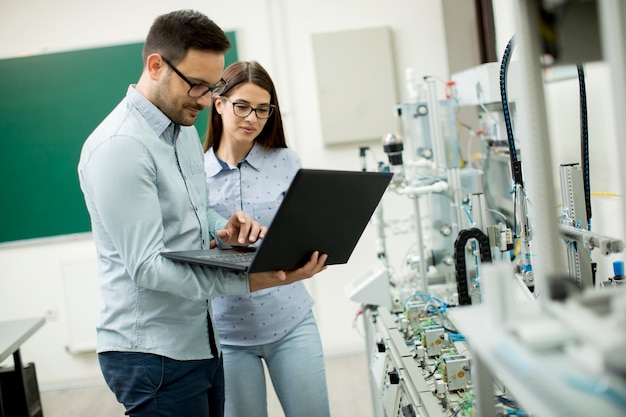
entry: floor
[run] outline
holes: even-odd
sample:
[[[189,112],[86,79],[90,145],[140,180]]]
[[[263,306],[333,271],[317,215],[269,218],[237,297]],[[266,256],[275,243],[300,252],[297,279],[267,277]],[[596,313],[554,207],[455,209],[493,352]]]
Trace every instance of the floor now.
[[[329,392],[331,416],[336,417],[373,417],[371,396],[368,377],[367,362],[364,354],[333,357],[326,360],[327,381]],[[47,390],[42,387],[41,396],[44,417],[123,417],[124,409],[115,399],[108,387],[101,385],[84,387],[59,390]],[[285,417],[274,393],[270,392],[268,396],[269,417]]]

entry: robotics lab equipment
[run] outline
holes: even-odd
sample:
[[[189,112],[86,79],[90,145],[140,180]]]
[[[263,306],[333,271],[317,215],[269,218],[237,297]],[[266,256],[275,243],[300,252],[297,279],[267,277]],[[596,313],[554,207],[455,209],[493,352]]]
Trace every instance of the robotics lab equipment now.
[[[608,26],[621,28],[617,36],[603,31],[602,40],[607,51],[625,52],[626,39],[619,36],[625,29],[618,16],[626,13],[626,6],[614,0],[599,2],[517,0],[518,32],[508,43],[501,62],[484,64],[451,76],[442,98],[439,78],[427,77],[418,84],[412,71],[407,71],[408,101],[396,106],[404,131],[385,134],[380,141],[387,158],[374,168],[395,173],[387,194],[409,200],[412,213],[402,220],[405,234],[414,234],[415,243],[407,249],[400,272],[389,262],[389,230],[398,225],[384,216],[385,198],[373,220],[377,226],[377,255],[372,266],[345,289],[348,296],[360,304],[375,416],[472,416],[491,417],[509,415],[557,416],[626,416],[626,291],[623,261],[613,261],[611,276],[597,276],[597,262],[610,263],[608,256],[623,253],[623,240],[597,234],[591,228],[588,151],[582,122],[581,161],[559,165],[561,205],[553,195],[550,153],[540,151],[547,136],[539,65],[533,9],[539,5],[562,20],[572,17],[602,19]],[[462,106],[473,106],[478,116],[473,129],[458,122],[458,112]],[[617,108],[626,112],[626,80],[618,77]],[[626,63],[609,54],[604,58],[626,78]],[[460,129],[470,130],[470,143],[461,141]],[[584,113],[584,84],[581,78],[581,121]],[[511,60],[512,53],[520,54],[518,61]],[[598,14],[588,13],[591,4]],[[369,150],[360,148],[361,158]]]

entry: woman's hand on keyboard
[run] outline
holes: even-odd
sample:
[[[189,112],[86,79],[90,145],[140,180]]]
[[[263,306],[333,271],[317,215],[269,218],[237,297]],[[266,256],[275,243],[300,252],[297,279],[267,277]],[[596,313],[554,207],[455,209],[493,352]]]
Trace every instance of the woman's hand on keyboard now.
[[[215,232],[221,241],[230,246],[246,246],[255,242],[259,239],[263,238],[267,231],[267,227],[262,226],[243,211],[236,211],[230,218],[224,228]]]

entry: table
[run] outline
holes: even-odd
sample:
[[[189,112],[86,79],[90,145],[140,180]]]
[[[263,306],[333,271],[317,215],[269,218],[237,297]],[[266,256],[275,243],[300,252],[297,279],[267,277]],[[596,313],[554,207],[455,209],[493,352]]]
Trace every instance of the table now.
[[[30,404],[27,400],[29,397],[28,388],[25,383],[25,373],[23,364],[21,359],[20,350],[21,345],[41,327],[46,322],[44,317],[32,318],[7,321],[0,321],[0,363],[13,354],[14,368],[10,373],[15,383],[15,390],[16,395],[12,396],[11,404],[6,403],[6,397],[3,401],[2,394],[2,387],[0,384],[0,417],[5,417],[5,408],[11,407],[11,410],[16,409],[19,416],[42,416],[40,401],[39,402],[38,388],[35,377],[36,404]],[[35,405],[34,410],[28,410],[31,405]]]

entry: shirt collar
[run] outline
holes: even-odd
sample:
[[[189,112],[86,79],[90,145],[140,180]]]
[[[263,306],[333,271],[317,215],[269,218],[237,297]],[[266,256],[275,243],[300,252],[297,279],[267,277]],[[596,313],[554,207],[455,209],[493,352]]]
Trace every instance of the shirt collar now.
[[[214,176],[223,170],[227,170],[232,168],[228,164],[221,160],[215,155],[213,146],[207,152],[208,156],[205,168],[208,176]],[[254,142],[253,147],[245,158],[241,161],[239,165],[247,164],[255,170],[260,171],[264,159],[263,152],[263,147]]]
[[[216,155],[215,155],[213,147],[210,147],[207,151],[205,155],[205,169],[207,176],[212,177],[216,175],[224,169]]]
[[[253,147],[244,160],[244,162],[248,163],[251,167],[260,172],[264,158],[264,150],[262,146],[255,142]]]
[[[171,120],[157,107],[144,96],[136,90],[135,85],[130,85],[127,91],[127,101],[138,110],[142,115],[156,135],[160,136],[165,133],[165,137],[172,141],[174,140],[180,129],[180,127],[173,124]]]

